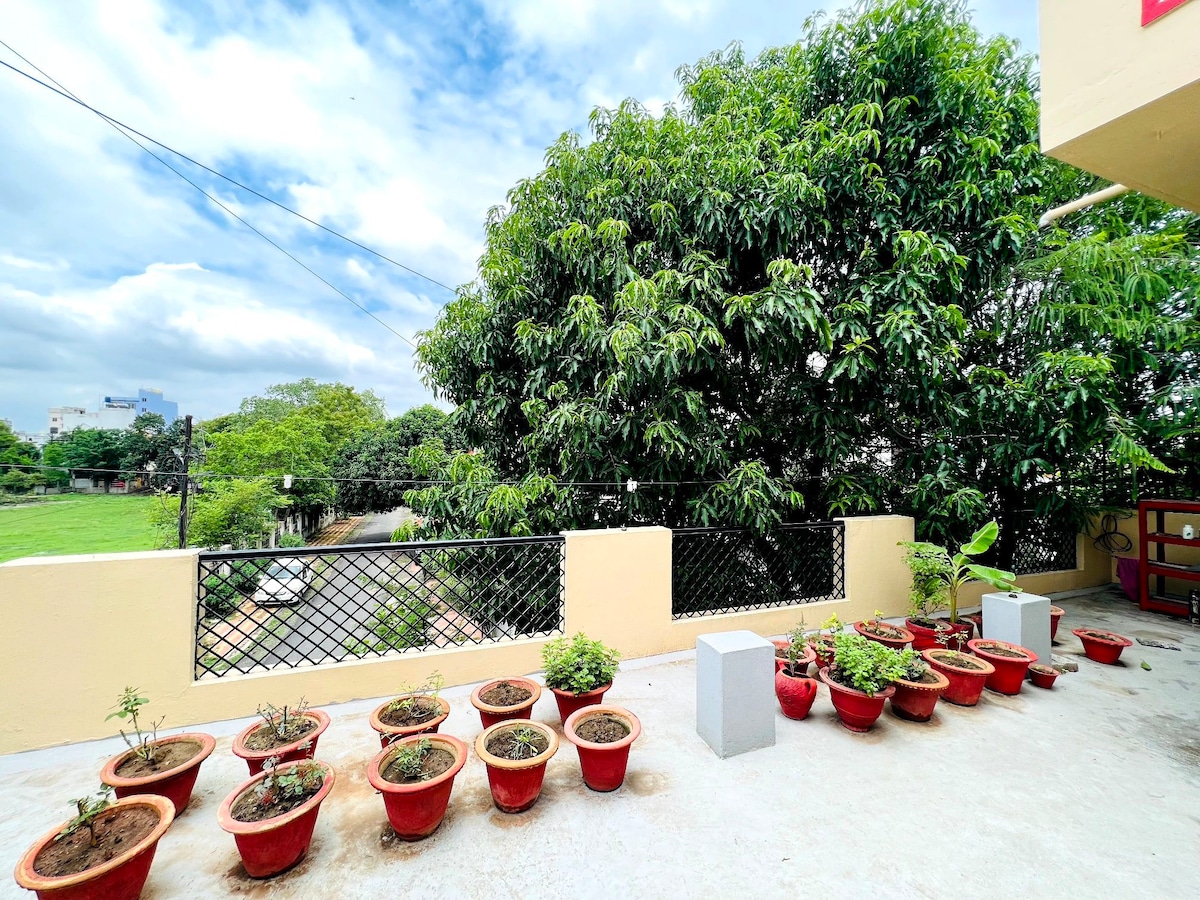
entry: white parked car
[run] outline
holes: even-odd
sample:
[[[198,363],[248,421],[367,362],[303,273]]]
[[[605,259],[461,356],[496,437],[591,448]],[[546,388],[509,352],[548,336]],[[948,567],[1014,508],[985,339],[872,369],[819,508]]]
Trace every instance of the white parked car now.
[[[303,602],[305,594],[313,579],[313,570],[310,562],[302,558],[284,558],[273,559],[263,575],[253,596],[254,602],[261,605],[293,604]]]

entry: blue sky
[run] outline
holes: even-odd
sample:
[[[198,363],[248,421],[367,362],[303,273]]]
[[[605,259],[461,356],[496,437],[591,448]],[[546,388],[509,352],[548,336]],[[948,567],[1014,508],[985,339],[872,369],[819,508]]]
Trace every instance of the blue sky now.
[[[449,0],[171,3],[164,0],[0,0],[0,38],[92,105],[449,286],[471,280],[487,213],[516,181],[539,171],[545,149],[563,130],[585,131],[589,111],[632,95],[654,110],[675,97],[674,69],[739,39],[750,52],[797,39],[804,17],[835,2],[752,0]],[[20,429],[44,430],[49,405],[94,405],[100,395],[157,386],[199,418],[220,414],[272,383],[310,376],[377,390],[394,414],[430,398],[412,365],[411,348],[240,225],[93,115],[4,70],[0,74],[0,281],[0,414]],[[175,165],[404,336],[430,326],[450,293],[358,251],[182,163]],[[979,29],[1012,35],[1036,51],[1036,0],[972,0]],[[24,65],[0,46],[0,60]]]

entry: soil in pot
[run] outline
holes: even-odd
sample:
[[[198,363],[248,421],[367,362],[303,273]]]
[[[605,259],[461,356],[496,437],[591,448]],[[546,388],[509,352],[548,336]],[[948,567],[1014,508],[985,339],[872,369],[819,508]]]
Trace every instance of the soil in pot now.
[[[898,639],[904,637],[904,631],[894,626],[885,623],[863,622],[861,629],[862,632],[869,635],[894,639]]]
[[[1015,659],[1019,660],[1028,658],[1027,654],[1021,653],[1002,646],[985,643],[977,645],[977,649],[981,649],[992,655]]]
[[[435,701],[428,698],[418,698],[410,704],[397,703],[393,706],[385,708],[379,715],[379,719],[382,723],[393,727],[408,728],[417,726],[429,721],[442,713],[442,707]]]
[[[439,747],[431,747],[422,758],[422,768],[420,773],[415,775],[406,775],[402,770],[398,760],[393,760],[385,769],[380,772],[381,777],[392,783],[399,784],[415,784],[425,782],[449,770],[455,763],[456,759],[453,753]]]
[[[480,699],[491,706],[504,707],[515,706],[529,700],[533,693],[526,688],[503,681],[480,694]]]
[[[488,752],[497,757],[517,761],[531,759],[546,752],[549,747],[548,739],[540,732],[534,729],[521,729],[519,725],[511,729],[503,729],[490,736],[486,746]]]
[[[158,746],[154,761],[148,762],[132,752],[116,767],[115,774],[124,778],[141,778],[155,775],[168,771],[184,764],[200,753],[203,748],[200,743],[191,741],[178,741]]]
[[[281,816],[302,805],[318,793],[322,785],[318,784],[313,788],[294,795],[279,796],[264,804],[255,791],[250,791],[235,802],[230,813],[234,819],[241,822],[259,822]]]
[[[267,751],[294,743],[317,729],[320,723],[305,717],[302,722],[294,729],[290,733],[288,737],[280,739],[272,729],[265,724],[247,736],[244,742],[247,749],[256,752]]]
[[[594,743],[612,743],[620,740],[632,733],[627,724],[615,716],[607,715],[597,715],[588,718],[575,729],[575,734],[584,740]]]
[[[34,862],[34,872],[44,877],[60,877],[74,875],[108,862],[149,835],[159,823],[161,816],[153,809],[142,807],[125,807],[106,811],[94,819],[97,847],[91,847],[89,830],[85,827],[66,837],[52,842],[38,854]]]

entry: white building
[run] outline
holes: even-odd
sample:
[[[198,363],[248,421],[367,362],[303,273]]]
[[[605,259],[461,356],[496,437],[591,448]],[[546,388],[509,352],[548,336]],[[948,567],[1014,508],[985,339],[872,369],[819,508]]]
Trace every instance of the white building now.
[[[105,396],[100,399],[96,413],[81,407],[57,407],[49,409],[49,435],[51,439],[80,427],[103,429],[124,429],[131,425],[136,417],[142,413],[151,412],[162,414],[168,426],[178,417],[178,404],[164,399],[162,390],[141,388],[136,396]]]

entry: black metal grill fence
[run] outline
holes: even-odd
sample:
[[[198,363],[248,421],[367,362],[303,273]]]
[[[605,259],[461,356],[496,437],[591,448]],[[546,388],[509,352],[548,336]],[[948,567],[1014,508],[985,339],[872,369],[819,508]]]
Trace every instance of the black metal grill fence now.
[[[560,633],[563,626],[563,579],[566,541],[559,536],[205,552],[200,554],[196,623],[196,677],[222,675],[385,656],[409,651]]]
[[[845,596],[844,551],[844,526],[840,521],[780,525],[768,535],[756,534],[747,529],[713,528],[679,529],[672,533],[672,612],[675,619],[817,602]]]
[[[996,560],[1000,568],[1008,569],[1018,575],[1026,575],[1075,569],[1077,565],[1077,542],[1078,530],[1066,517],[1059,515],[1040,516],[1030,512],[1021,512],[1008,516],[1008,526],[1013,532],[1007,557]]]

